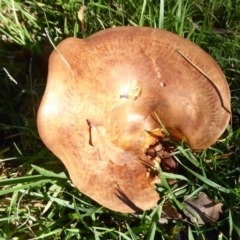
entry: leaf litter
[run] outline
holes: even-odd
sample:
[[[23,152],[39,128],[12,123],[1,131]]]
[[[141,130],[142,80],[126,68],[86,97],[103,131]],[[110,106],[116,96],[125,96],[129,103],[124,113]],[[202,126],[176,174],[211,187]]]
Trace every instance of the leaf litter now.
[[[209,222],[212,223],[216,223],[219,218],[220,213],[222,213],[222,203],[217,203],[209,198],[204,192],[199,192],[197,198],[188,198],[188,194],[183,198],[185,199],[182,203],[182,204],[185,208],[183,211],[186,216],[189,217],[192,223],[196,223],[199,225],[203,225]]]

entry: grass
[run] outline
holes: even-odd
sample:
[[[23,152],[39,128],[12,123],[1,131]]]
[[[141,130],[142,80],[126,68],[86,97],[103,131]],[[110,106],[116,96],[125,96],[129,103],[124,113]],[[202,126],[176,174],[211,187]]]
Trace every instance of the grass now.
[[[18,240],[29,239],[130,239],[212,239],[236,240],[240,238],[240,101],[240,0],[209,1],[199,0],[169,0],[149,1],[131,0],[127,1],[119,0],[112,1],[48,0],[23,1],[19,0],[0,0],[0,36],[0,162],[1,166],[0,185],[0,239]],[[68,36],[86,37],[99,30],[110,27],[124,25],[148,26],[166,29],[191,40],[208,52],[220,65],[228,80],[232,96],[232,124],[216,144],[200,153],[193,153],[185,146],[179,145],[174,157],[179,163],[179,173],[173,177],[179,180],[177,184],[169,186],[166,179],[170,175],[161,173],[162,183],[157,189],[163,196],[157,208],[139,214],[124,214],[111,211],[100,206],[74,188],[64,167],[58,159],[45,148],[38,135],[36,127],[36,114],[46,82],[46,71],[44,65],[50,44],[46,34],[46,29],[55,45]],[[200,226],[191,223],[182,212],[184,207],[181,203],[185,195],[195,196],[201,191],[205,192],[212,200],[223,203],[223,212],[216,223]],[[183,218],[170,219],[167,224],[160,224],[159,220],[163,213],[164,203],[169,203],[181,213]],[[78,22],[77,12],[84,4],[87,8],[84,18],[84,27]]]

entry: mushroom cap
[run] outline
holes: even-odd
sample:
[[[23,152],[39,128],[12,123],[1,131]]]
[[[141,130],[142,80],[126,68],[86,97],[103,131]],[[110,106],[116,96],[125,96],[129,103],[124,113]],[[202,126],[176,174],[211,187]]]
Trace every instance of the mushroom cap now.
[[[101,31],[85,39],[67,38],[57,46],[57,51],[53,51],[50,57],[47,85],[38,113],[38,128],[40,136],[45,144],[65,165],[73,182],[79,190],[102,205],[113,210],[123,212],[133,212],[149,209],[155,206],[160,197],[154,189],[154,179],[146,174],[146,165],[151,164],[150,160],[144,153],[144,142],[146,138],[146,133],[160,126],[157,116],[163,124],[175,138],[184,139],[191,148],[195,150],[205,149],[217,141],[225,129],[230,119],[230,93],[228,85],[223,73],[215,61],[205,52],[193,43],[167,31],[145,27],[118,27]]]

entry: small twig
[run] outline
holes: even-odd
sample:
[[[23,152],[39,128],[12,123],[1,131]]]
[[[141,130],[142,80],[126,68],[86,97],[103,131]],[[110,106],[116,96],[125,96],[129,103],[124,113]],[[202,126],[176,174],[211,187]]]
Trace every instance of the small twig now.
[[[30,85],[31,93],[33,90],[32,77],[32,67],[33,57],[30,58],[29,71],[29,75]]]
[[[9,80],[13,82],[17,85],[18,85],[17,81],[13,78],[5,68],[3,68],[3,69],[9,78]]]

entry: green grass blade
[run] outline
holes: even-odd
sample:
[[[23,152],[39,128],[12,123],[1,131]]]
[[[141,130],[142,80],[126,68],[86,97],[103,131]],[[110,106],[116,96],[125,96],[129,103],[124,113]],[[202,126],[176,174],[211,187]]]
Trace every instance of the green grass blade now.
[[[182,164],[180,160],[175,156],[175,159],[186,169],[192,174],[198,178],[200,180],[206,184],[216,189],[225,193],[229,193],[231,192],[230,190],[223,187],[210,180],[205,177],[204,177],[197,173],[193,171],[189,168]]]

